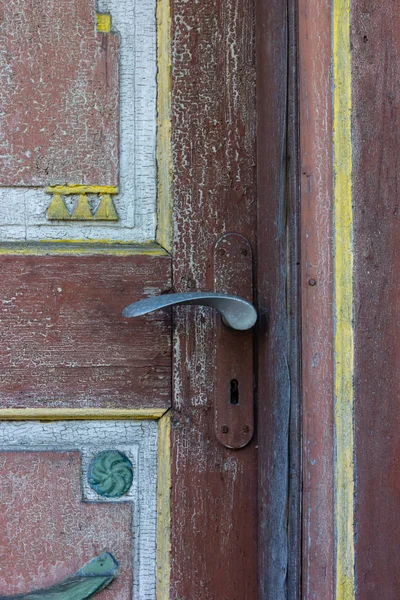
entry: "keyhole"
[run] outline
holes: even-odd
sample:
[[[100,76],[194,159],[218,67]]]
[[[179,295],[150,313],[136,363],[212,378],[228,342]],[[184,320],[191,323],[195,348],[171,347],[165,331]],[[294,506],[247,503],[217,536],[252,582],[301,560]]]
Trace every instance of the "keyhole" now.
[[[238,405],[239,403],[239,385],[238,380],[234,379],[230,381],[230,404],[234,405]]]

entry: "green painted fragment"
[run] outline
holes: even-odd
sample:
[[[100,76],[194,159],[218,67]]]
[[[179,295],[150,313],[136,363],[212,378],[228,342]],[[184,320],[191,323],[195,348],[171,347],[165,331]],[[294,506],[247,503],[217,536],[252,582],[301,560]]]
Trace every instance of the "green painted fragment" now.
[[[108,498],[119,498],[128,493],[132,485],[133,479],[133,467],[132,463],[124,453],[116,450],[107,450],[101,452],[95,456],[89,466],[88,473],[88,481],[93,490],[101,496]]]
[[[103,589],[115,578],[118,567],[118,562],[111,553],[105,553],[100,555],[87,564],[73,575],[62,582],[46,589],[29,592],[25,594],[14,596],[1,596],[0,600],[85,600],[90,598]]]

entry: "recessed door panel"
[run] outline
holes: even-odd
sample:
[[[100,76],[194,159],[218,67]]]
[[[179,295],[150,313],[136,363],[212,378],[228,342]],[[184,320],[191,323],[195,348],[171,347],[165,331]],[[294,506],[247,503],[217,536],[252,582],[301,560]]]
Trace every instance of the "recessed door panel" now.
[[[158,463],[157,455],[158,431],[156,422],[98,421],[46,423],[0,423],[0,477],[2,482],[0,497],[1,557],[0,596],[25,594],[37,589],[56,588],[94,559],[109,554],[115,559],[116,569],[113,579],[102,592],[102,598],[139,599],[154,598],[156,583],[156,568],[157,521],[156,498]],[[64,597],[79,598],[81,581],[77,581],[74,595]]]

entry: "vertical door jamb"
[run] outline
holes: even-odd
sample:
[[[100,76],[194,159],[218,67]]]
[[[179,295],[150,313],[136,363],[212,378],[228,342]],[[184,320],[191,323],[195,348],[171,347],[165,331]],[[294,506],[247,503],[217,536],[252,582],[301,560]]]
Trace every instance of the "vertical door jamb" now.
[[[297,1],[291,0],[286,2],[257,0],[258,185],[258,302],[260,311],[258,381],[259,497],[259,558],[260,600],[299,600],[301,591],[301,442],[300,273],[300,227],[298,157]]]

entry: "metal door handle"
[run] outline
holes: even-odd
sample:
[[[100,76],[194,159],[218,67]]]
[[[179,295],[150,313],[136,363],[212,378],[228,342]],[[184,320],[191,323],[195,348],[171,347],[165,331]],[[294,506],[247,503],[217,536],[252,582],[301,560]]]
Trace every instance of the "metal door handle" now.
[[[158,310],[166,307],[180,305],[194,305],[211,307],[217,310],[221,313],[223,322],[229,327],[236,330],[247,330],[252,328],[255,324],[257,320],[257,311],[251,303],[240,297],[226,294],[209,292],[188,292],[184,293],[176,293],[147,298],[134,303],[130,305],[123,310],[123,316],[128,318],[141,316]]]

